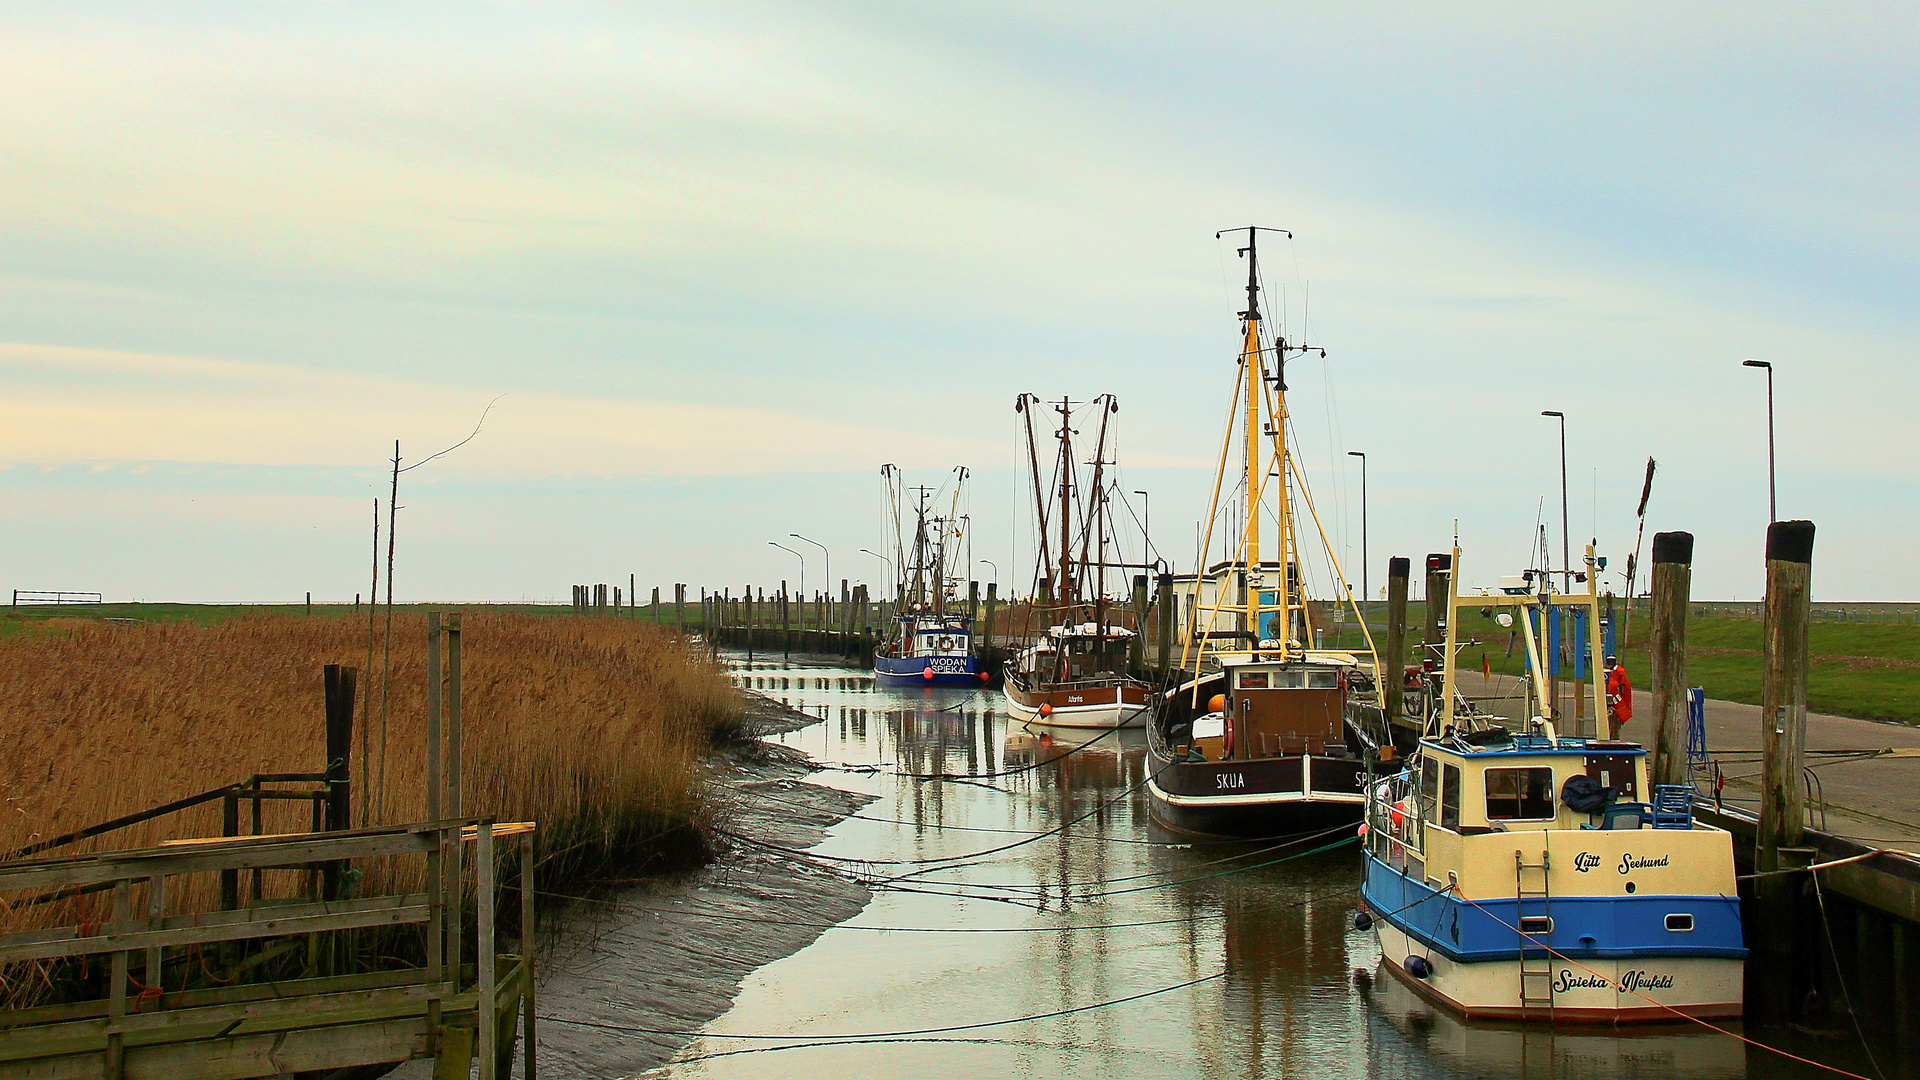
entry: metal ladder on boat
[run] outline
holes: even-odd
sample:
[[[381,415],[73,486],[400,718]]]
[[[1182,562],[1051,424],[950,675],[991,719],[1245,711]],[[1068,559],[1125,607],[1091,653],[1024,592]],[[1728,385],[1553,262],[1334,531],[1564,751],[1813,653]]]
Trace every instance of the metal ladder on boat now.
[[[1516,927],[1519,952],[1519,999],[1523,1019],[1532,1019],[1536,1010],[1544,1009],[1551,1020],[1555,1003],[1551,955],[1538,945],[1530,943],[1524,931],[1530,918],[1545,918],[1551,924],[1550,852],[1543,848],[1540,863],[1528,863],[1519,849],[1515,853],[1516,881]],[[1529,888],[1529,874],[1537,875],[1537,888]],[[1529,910],[1529,903],[1537,904],[1537,910]]]

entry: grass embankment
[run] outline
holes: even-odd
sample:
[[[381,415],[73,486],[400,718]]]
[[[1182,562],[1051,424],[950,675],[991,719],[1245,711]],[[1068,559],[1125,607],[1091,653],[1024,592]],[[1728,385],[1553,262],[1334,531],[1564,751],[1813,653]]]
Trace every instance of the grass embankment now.
[[[0,755],[0,856],[36,841],[263,773],[318,772],[325,766],[322,665],[366,667],[368,627],[362,617],[255,616],[121,625],[74,617],[34,621],[0,643],[0,701],[8,702],[4,755]],[[739,702],[721,670],[701,661],[669,632],[626,618],[562,618],[471,610],[464,615],[465,812],[540,823],[536,849],[542,878],[555,884],[704,857],[702,764],[714,737],[739,721]],[[366,747],[374,791],[359,791],[360,761],[352,763],[355,825],[363,821],[364,795],[374,794],[374,824],[425,819],[425,623],[420,613],[396,612],[386,729],[385,798],[380,799],[380,687],[363,672],[353,751]],[[220,834],[218,801],[58,851],[138,847],[173,838]],[[105,918],[106,899],[98,896],[37,906],[0,907],[0,932]],[[419,889],[423,866],[418,858],[370,866],[361,893]],[[218,908],[218,875],[198,875],[168,894],[170,915]],[[59,995],[43,967],[28,985],[21,970],[0,973],[0,1004]],[[308,803],[267,802],[264,832],[295,832],[311,827]],[[266,897],[298,895],[302,873],[270,870],[263,887]]]
[[[1920,725],[1920,624],[1889,621],[1824,621],[1817,617],[1810,625],[1809,708],[1815,712]],[[1709,698],[1759,705],[1764,668],[1762,624],[1757,617],[1693,614],[1687,626],[1689,683],[1704,688]],[[1524,638],[1495,624],[1490,615],[1465,615],[1459,633],[1482,644],[1463,650],[1462,663],[1469,668],[1479,668],[1483,653],[1494,673],[1524,674]],[[1643,693],[1651,678],[1646,639],[1650,625],[1645,609],[1634,612],[1630,629],[1633,642],[1621,652],[1631,680]],[[1424,616],[1418,603],[1410,610],[1410,638],[1418,641]]]

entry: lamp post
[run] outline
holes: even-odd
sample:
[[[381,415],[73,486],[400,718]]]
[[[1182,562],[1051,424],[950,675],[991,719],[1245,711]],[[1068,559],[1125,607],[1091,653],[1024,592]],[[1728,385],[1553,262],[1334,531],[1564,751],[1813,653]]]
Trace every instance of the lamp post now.
[[[827,599],[827,623],[830,627],[833,622],[832,615],[833,597],[831,592],[833,579],[831,573],[831,560],[830,551],[823,545],[816,541],[797,533],[789,533],[790,537],[798,539],[820,549],[825,557],[825,576],[827,580],[825,588]]]
[[[1368,572],[1368,505],[1367,482],[1367,456],[1364,452],[1350,451],[1347,455],[1360,458],[1362,467],[1362,565],[1363,621],[1370,621],[1370,590]]]
[[[887,576],[891,585],[893,577],[892,561],[889,557],[862,547],[860,553],[867,554],[876,558],[883,562],[888,567]],[[880,606],[879,611],[883,617],[886,611],[885,605],[889,602],[886,598],[889,594],[882,593],[883,599],[878,602]]]
[[[1563,591],[1571,593],[1572,575],[1570,552],[1566,443],[1565,417],[1562,412],[1547,410],[1540,415],[1559,419],[1560,424],[1562,497],[1563,513]]]
[[[1142,490],[1136,490],[1132,493],[1141,495],[1143,502],[1143,539],[1148,550],[1152,549],[1150,522],[1150,496],[1148,491]]]
[[[1754,359],[1743,360],[1743,366],[1764,369],[1767,374],[1768,450],[1769,510],[1769,521],[1779,521],[1777,511],[1775,477],[1775,448],[1772,368],[1771,363]]]
[[[993,572],[993,576],[992,581],[997,582],[997,566],[993,561],[985,559],[981,559],[977,561],[990,567]]]
[[[802,594],[804,594],[805,572],[805,559],[802,553],[773,541],[769,541],[770,545],[794,555],[800,562],[800,586]]]

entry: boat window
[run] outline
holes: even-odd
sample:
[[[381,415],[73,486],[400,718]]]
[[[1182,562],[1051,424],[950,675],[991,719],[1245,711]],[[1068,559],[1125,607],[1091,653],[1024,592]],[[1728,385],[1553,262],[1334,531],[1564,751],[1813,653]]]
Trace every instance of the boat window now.
[[[1271,673],[1271,680],[1270,684],[1273,688],[1286,689],[1295,689],[1306,688],[1307,671],[1295,671],[1278,671]]]
[[[1460,825],[1461,781],[1461,770],[1456,766],[1447,763],[1443,768],[1443,778],[1441,802],[1440,823],[1443,828],[1458,830]]]
[[[1668,914],[1665,918],[1665,926],[1668,931],[1675,932],[1691,932],[1694,928],[1694,916],[1690,914]]]
[[[1308,677],[1308,688],[1315,689],[1337,689],[1339,685],[1339,672],[1331,670],[1316,670],[1307,673]]]
[[[1426,757],[1423,762],[1420,780],[1420,794],[1425,816],[1432,818],[1439,796],[1439,762],[1435,758]]]
[[[1269,672],[1241,672],[1238,676],[1238,686],[1243,689],[1258,688],[1267,688],[1269,684]]]
[[[1552,918],[1548,916],[1522,916],[1519,921],[1519,929],[1521,933],[1532,935],[1543,935],[1552,933],[1554,924]]]
[[[1491,820],[1546,820],[1556,817],[1553,790],[1553,773],[1551,767],[1526,767],[1522,768],[1488,768],[1483,773],[1486,795],[1486,815]]]

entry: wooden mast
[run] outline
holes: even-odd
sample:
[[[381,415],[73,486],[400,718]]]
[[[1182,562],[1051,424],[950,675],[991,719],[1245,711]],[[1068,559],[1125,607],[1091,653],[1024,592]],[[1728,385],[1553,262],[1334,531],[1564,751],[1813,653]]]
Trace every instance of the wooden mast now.
[[[1247,309],[1241,313],[1244,329],[1242,372],[1246,394],[1245,409],[1245,509],[1244,540],[1245,552],[1244,575],[1246,628],[1251,638],[1250,649],[1257,654],[1261,635],[1259,621],[1261,582],[1260,565],[1261,561],[1259,512],[1262,459],[1260,452],[1260,397],[1264,371],[1259,330],[1257,251],[1257,230],[1248,227],[1249,244],[1245,251],[1248,260]],[[1284,602],[1286,580],[1283,560],[1281,594]]]

